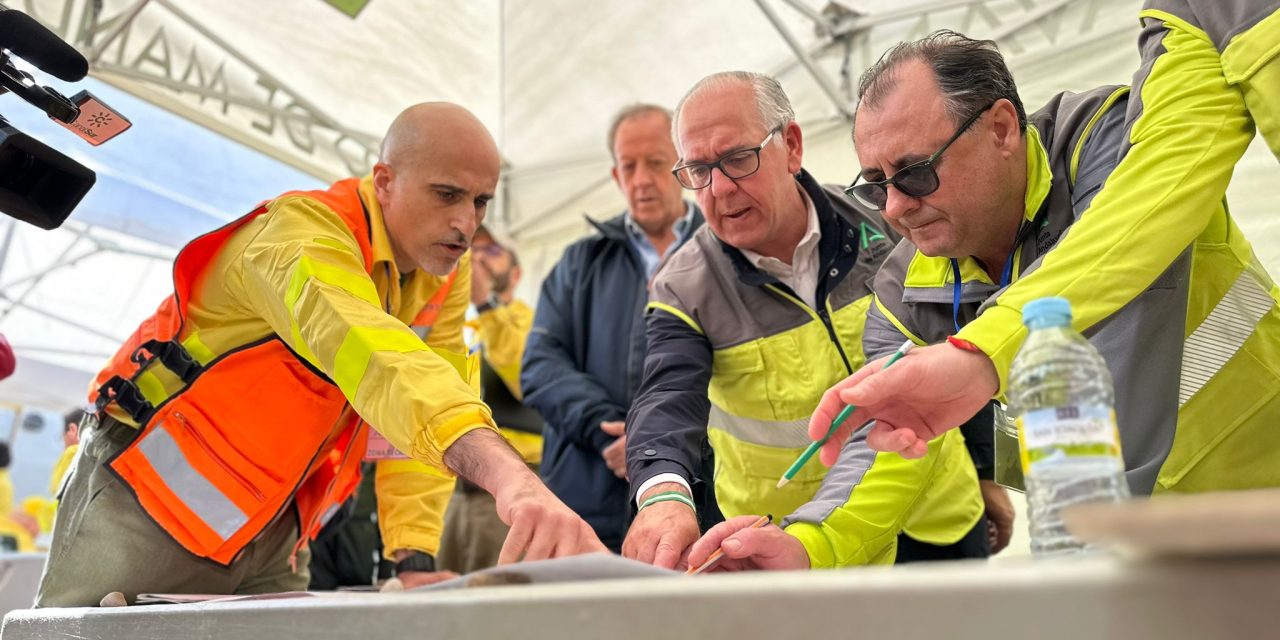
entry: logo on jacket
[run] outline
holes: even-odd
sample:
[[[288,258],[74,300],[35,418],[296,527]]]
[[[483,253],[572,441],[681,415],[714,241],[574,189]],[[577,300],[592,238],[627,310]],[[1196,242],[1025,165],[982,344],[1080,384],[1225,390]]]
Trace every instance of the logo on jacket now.
[[[892,246],[885,235],[863,221],[860,225],[860,252],[859,259],[868,262],[879,262],[891,250]]]
[[[869,227],[865,222],[860,223],[861,239],[861,248],[866,249],[869,247],[870,243],[879,240],[886,240],[885,236],[873,227]]]

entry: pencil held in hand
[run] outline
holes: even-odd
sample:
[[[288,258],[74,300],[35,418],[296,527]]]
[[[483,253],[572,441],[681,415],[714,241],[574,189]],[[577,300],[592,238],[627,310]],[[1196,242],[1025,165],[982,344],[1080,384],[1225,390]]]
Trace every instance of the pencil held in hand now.
[[[714,566],[724,555],[723,549],[718,548],[699,566],[690,568],[686,571],[686,575],[697,575],[704,572]],[[771,523],[772,519],[771,513],[762,516],[748,527],[748,529],[757,529]]]

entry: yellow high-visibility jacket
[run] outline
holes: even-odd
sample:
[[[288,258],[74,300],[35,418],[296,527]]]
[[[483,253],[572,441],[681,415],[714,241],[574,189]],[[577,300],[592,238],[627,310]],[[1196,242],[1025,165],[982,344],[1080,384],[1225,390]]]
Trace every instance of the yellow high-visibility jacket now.
[[[499,377],[506,388],[517,401],[523,398],[520,385],[521,361],[533,319],[533,309],[517,299],[507,304],[490,309],[478,314],[469,324],[476,331],[476,343],[481,348],[483,359]],[[541,434],[512,428],[504,424],[494,408],[494,416],[501,432],[528,464],[537,464],[541,462],[543,441]]]
[[[390,442],[415,459],[379,461],[376,473],[379,521],[386,556],[401,548],[436,553],[445,509],[455,481],[441,461],[445,450],[463,435],[478,428],[496,429],[489,411],[466,378],[466,348],[462,332],[470,285],[470,255],[462,257],[452,287],[423,347],[407,326],[447,279],[416,270],[402,277],[396,265],[370,175],[361,180],[358,191],[368,211],[374,263],[371,277],[365,269],[361,251],[347,224],[330,208],[306,195],[288,194],[269,203],[269,211],[238,228],[212,260],[188,304],[187,325],[183,345],[202,363],[219,354],[274,334],[310,364],[353,391],[347,397],[354,409]],[[149,393],[166,397],[182,388],[182,381],[166,369],[156,367],[154,376],[163,390]],[[132,423],[130,417],[113,412],[115,418]]]
[[[1127,120],[1129,149],[1092,203],[1039,269],[1011,284],[981,316],[960,330],[959,336],[976,344],[994,361],[1003,394],[1010,365],[1025,336],[1020,314],[1024,304],[1042,296],[1060,295],[1073,301],[1073,325],[1091,327],[1116,312],[1152,285],[1208,227],[1223,198],[1235,166],[1258,129],[1280,159],[1280,3],[1273,0],[1147,0],[1140,15],[1143,25],[1139,46],[1143,62],[1134,79]],[[1124,264],[1124,278],[1116,278],[1114,264]]]

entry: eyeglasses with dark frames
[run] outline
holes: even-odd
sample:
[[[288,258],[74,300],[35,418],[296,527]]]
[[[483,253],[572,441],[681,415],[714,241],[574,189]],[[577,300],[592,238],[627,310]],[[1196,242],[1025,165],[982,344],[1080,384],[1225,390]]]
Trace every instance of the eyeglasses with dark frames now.
[[[700,190],[710,185],[712,180],[712,170],[719,169],[729,180],[736,180],[748,177],[760,169],[760,152],[782,128],[772,129],[760,144],[754,147],[732,151],[709,163],[689,163],[676,166],[672,172],[683,187],[692,190]]]

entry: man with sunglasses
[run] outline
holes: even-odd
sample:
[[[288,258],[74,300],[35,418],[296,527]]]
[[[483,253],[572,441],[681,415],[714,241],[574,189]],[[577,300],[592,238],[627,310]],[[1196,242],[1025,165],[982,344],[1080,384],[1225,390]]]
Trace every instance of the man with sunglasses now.
[[[898,414],[897,421],[882,420],[868,438],[876,449],[910,452],[992,396],[1004,393],[1009,365],[1022,341],[1021,308],[1026,302],[1044,295],[1061,295],[1073,300],[1077,325],[1090,327],[1103,321],[1158,280],[1204,232],[1214,230],[1216,212],[1235,167],[1257,131],[1280,159],[1280,3],[1275,0],[1146,0],[1140,15],[1143,27],[1138,48],[1143,59],[1133,79],[1122,158],[1088,212],[1058,246],[1059,259],[1014,281],[990,306],[990,310],[961,329],[960,335],[978,348],[972,352],[944,349],[919,350],[913,364],[876,375],[879,367],[869,367],[841,385],[845,399],[872,406],[860,419]],[[1232,366],[1266,362],[1250,386],[1279,386],[1277,357],[1226,346]],[[1232,331],[1253,343],[1278,330],[1269,315]],[[1280,450],[1280,431],[1272,430],[1246,437],[1261,450]],[[1280,411],[1280,398],[1274,398],[1256,413]],[[1280,482],[1273,476],[1247,481],[1251,485]],[[1193,412],[1207,403],[1185,402],[1183,412]],[[941,384],[949,391],[945,398],[931,391]],[[1209,475],[1225,475],[1225,468]],[[902,413],[909,407],[914,418]]]
[[[924,344],[936,371],[955,371],[984,360],[988,376],[952,376],[940,384],[919,373],[926,360],[915,352],[902,363],[917,362],[915,381],[896,379],[897,366],[854,391],[848,388],[879,368],[877,362],[835,388],[813,418],[814,433],[829,423],[843,401],[863,405],[851,422],[875,418],[889,448],[916,456],[925,442],[911,431],[913,422],[934,410],[916,405],[908,413],[880,395],[886,383],[910,395],[921,386],[952,414],[931,416],[941,430],[964,421],[970,413],[968,386],[989,384],[983,402],[997,387],[985,349],[965,340],[965,327],[979,318],[1007,318],[1013,311],[1002,301],[1010,284],[1056,268],[1069,276],[1077,257],[1067,245],[1081,216],[1116,233],[1095,240],[1107,247],[1133,242],[1122,235],[1127,223],[1103,198],[1165,198],[1163,190],[1146,193],[1140,184],[1116,179],[1130,142],[1153,134],[1133,131],[1126,116],[1141,98],[1153,103],[1159,96],[1131,94],[1128,87],[1104,87],[1079,94],[1061,94],[1029,117],[1024,116],[1013,82],[994,44],[942,31],[895,48],[863,76],[854,138],[863,172],[849,192],[868,205],[883,208],[886,219],[906,236],[875,280],[876,303],[867,321],[868,354],[881,353],[905,336]],[[1130,264],[1144,258],[1116,251],[1090,275],[1100,286],[1073,296],[1075,322],[1106,359],[1116,386],[1116,412],[1130,489],[1135,494],[1208,491],[1280,485],[1280,403],[1276,398],[1280,357],[1280,312],[1276,287],[1218,198],[1201,215],[1208,223],[1153,283],[1133,295]],[[991,334],[978,331],[972,339],[983,342]],[[1151,235],[1152,244],[1170,240],[1164,235]],[[960,123],[960,136],[953,139],[953,123]],[[1170,211],[1183,203],[1163,200]],[[950,137],[940,152],[924,157]],[[1125,183],[1133,193],[1115,191]]]
[[[628,468],[638,512],[623,548],[623,555],[667,567],[679,566],[697,536],[699,515],[690,496],[702,447],[709,445],[715,455],[714,489],[719,508],[731,520],[720,527],[753,522],[765,513],[787,518],[766,530],[791,542],[785,568],[818,567],[988,555],[982,505],[974,467],[959,432],[941,438],[922,461],[876,454],[855,438],[831,471],[816,463],[805,466],[783,487],[776,484],[807,444],[806,421],[827,387],[862,365],[861,335],[870,298],[869,282],[897,239],[877,215],[856,204],[836,187],[824,187],[802,168],[803,139],[788,98],[776,80],[760,74],[730,71],[703,79],[681,101],[672,130],[681,156],[673,171],[684,187],[694,190],[708,222],[658,273],[651,289],[644,379],[628,417]]]

